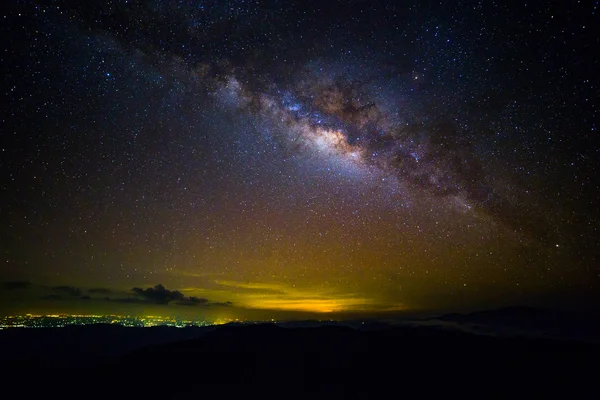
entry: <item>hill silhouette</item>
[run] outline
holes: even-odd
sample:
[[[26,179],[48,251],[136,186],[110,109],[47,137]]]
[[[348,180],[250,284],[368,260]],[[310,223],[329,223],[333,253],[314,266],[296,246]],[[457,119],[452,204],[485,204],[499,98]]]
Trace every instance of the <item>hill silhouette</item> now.
[[[10,368],[4,377],[24,376],[48,383],[68,379],[70,387],[85,391],[92,387],[95,395],[157,397],[179,395],[201,397],[208,394],[228,398],[245,396],[251,393],[260,393],[262,397],[304,398],[394,398],[409,394],[423,395],[473,393],[486,397],[500,393],[554,397],[558,395],[579,398],[592,397],[600,392],[595,384],[599,372],[600,343],[526,336],[484,335],[436,326],[405,326],[380,323],[317,323],[306,321],[286,324],[235,324],[204,328],[127,328],[111,326],[89,326],[54,329],[0,331],[0,349]],[[520,314],[523,309],[465,315],[470,320]],[[46,393],[44,384],[28,390]],[[441,318],[460,319],[456,314]]]

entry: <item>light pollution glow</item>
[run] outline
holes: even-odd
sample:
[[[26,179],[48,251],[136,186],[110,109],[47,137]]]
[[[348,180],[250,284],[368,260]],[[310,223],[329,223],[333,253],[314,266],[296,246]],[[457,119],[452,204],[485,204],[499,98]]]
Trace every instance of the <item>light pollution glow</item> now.
[[[208,297],[215,299],[231,299],[237,307],[264,310],[313,312],[320,313],[370,311],[399,311],[407,309],[401,304],[382,302],[375,299],[352,293],[345,293],[332,290],[315,288],[307,289],[281,283],[251,282],[241,282],[229,280],[217,280],[213,282],[223,289],[186,288],[181,291],[189,295],[196,295]]]

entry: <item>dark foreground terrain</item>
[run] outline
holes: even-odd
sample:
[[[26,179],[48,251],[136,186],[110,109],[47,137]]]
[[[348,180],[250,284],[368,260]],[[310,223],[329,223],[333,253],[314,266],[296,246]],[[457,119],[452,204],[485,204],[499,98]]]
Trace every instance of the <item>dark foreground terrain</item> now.
[[[447,397],[576,398],[597,398],[600,393],[600,346],[594,341],[483,335],[433,326],[421,327],[396,326],[366,323],[354,326],[305,324],[279,326],[271,324],[231,325],[207,328],[125,328],[113,326],[91,326],[56,329],[0,330],[0,348],[7,394],[15,384],[19,394],[40,395],[55,393],[73,394],[79,397],[124,398],[160,397],[180,395],[202,398],[207,396],[261,398],[409,398],[441,394]]]

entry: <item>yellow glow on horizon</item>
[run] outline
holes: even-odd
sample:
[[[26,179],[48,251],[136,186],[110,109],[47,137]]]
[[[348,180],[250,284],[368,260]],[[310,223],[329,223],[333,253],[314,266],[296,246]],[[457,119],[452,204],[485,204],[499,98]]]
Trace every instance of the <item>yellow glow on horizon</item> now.
[[[292,298],[276,298],[272,299],[258,299],[250,301],[248,305],[250,308],[272,310],[313,312],[320,313],[363,311],[398,311],[405,310],[405,307],[397,304],[382,304],[366,298],[341,298],[337,299],[333,298],[329,299],[315,298],[294,299]]]
[[[343,311],[348,308],[346,303],[334,300],[324,299],[258,299],[249,303],[250,308],[292,311],[300,311],[326,313],[329,313],[337,311]]]
[[[203,288],[185,288],[189,292],[196,292],[202,296],[220,301],[227,299],[232,299],[235,306],[248,309],[324,313],[344,312],[393,311],[406,310],[403,305],[395,303],[388,303],[354,293],[343,292],[334,288],[310,287],[299,288],[293,285],[276,282],[252,281],[237,281],[224,279],[213,281],[221,288],[212,290]]]

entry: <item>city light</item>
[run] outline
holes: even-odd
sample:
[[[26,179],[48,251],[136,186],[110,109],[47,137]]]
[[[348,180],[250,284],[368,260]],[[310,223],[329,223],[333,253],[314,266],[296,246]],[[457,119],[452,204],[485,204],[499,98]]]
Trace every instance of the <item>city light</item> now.
[[[182,328],[187,327],[196,327],[207,326],[236,321],[219,319],[215,321],[184,319],[172,317],[150,316],[112,315],[80,314],[75,315],[61,314],[40,315],[34,314],[27,314],[25,315],[15,315],[0,317],[0,329],[15,328],[53,328],[71,326],[93,325],[104,324],[117,325],[125,327],[148,327],[165,326]]]

